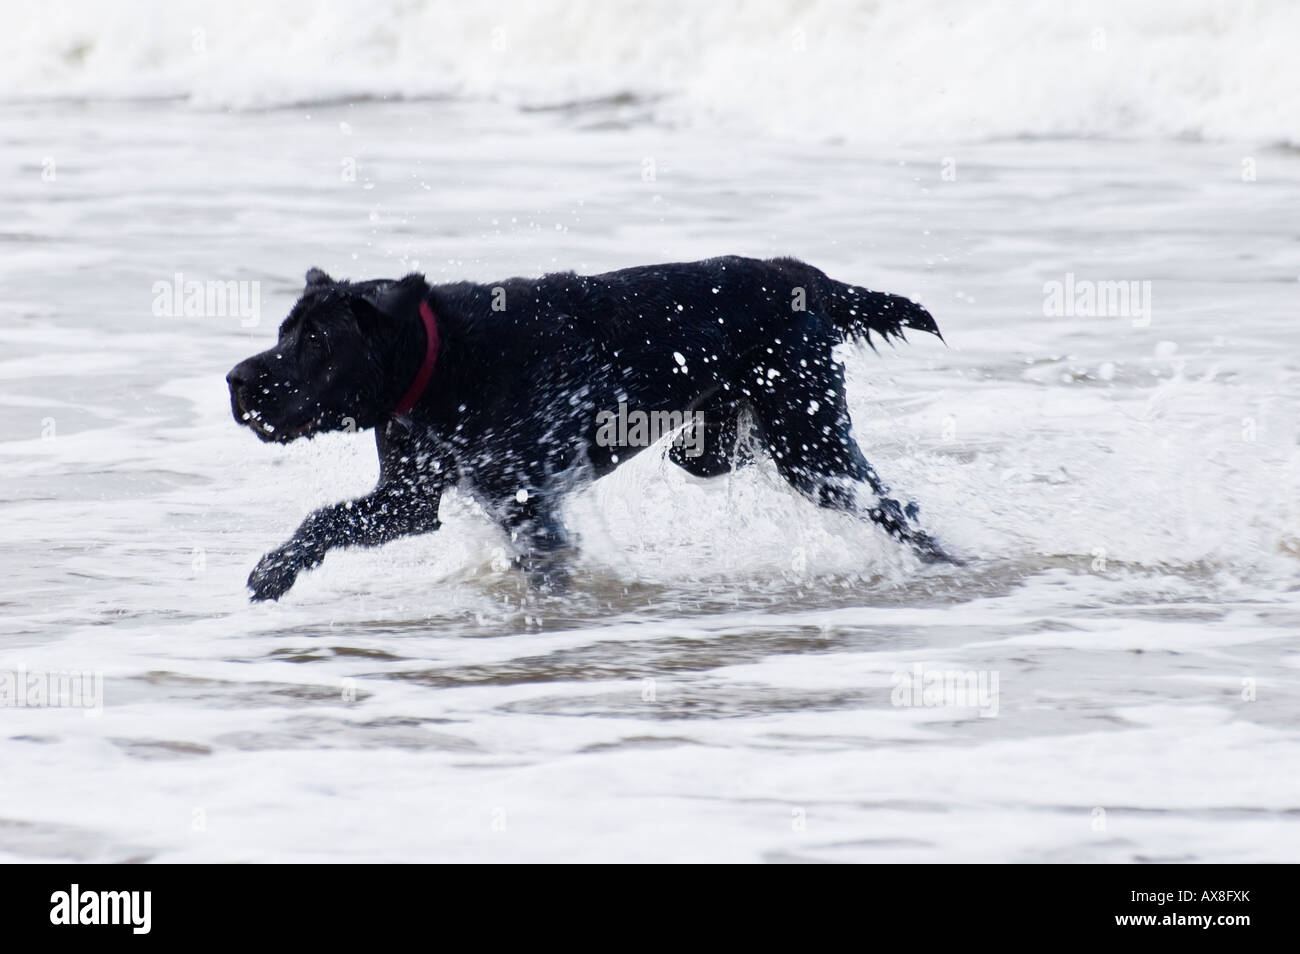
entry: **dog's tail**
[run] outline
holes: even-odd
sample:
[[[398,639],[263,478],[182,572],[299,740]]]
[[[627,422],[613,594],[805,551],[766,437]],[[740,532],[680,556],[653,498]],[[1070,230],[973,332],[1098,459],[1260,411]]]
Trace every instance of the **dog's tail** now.
[[[823,308],[845,337],[861,337],[874,347],[870,334],[874,332],[887,341],[890,337],[904,339],[904,327],[933,334],[943,340],[934,318],[921,305],[901,296],[871,291],[862,287],[843,283],[827,278],[823,284],[821,299]]]
[[[933,334],[943,340],[935,320],[925,308],[906,298],[836,281],[817,268],[789,256],[768,260],[767,264],[775,269],[783,282],[789,282],[794,291],[804,294],[807,309],[828,317],[841,334],[842,340],[861,338],[874,348],[871,332],[886,340],[892,337],[905,340],[903,328],[909,328]]]
[[[887,340],[892,337],[904,340],[903,328],[909,328],[933,334],[943,340],[934,318],[920,305],[904,297],[872,291],[865,288],[836,281],[820,270],[796,259],[785,257],[769,260],[783,277],[795,285],[808,288],[808,307],[828,316],[845,338],[863,338],[873,347],[872,332]]]

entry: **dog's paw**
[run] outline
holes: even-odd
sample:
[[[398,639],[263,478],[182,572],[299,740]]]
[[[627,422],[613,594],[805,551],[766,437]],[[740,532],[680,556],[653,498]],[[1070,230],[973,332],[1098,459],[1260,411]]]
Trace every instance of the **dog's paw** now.
[[[247,585],[252,592],[251,601],[277,600],[292,587],[302,566],[294,551],[282,547],[263,556],[248,578]]]
[[[567,560],[562,555],[553,553],[531,553],[517,558],[516,564],[523,572],[528,585],[533,592],[543,595],[564,595],[570,590],[572,582]]]
[[[551,596],[559,596],[567,594],[572,586],[572,579],[568,568],[560,563],[555,565],[533,567],[528,572],[528,581],[531,588],[541,594]]]
[[[928,533],[918,531],[913,534],[909,541],[917,555],[923,563],[932,564],[944,563],[956,566],[964,566],[966,562],[946,552]]]

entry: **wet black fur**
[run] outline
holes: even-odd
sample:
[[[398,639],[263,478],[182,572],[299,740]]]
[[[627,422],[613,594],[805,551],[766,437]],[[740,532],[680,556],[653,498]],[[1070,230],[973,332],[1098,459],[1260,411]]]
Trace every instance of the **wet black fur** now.
[[[370,546],[437,528],[440,493],[455,484],[472,493],[512,536],[522,564],[543,583],[560,581],[567,538],[559,513],[562,495],[578,484],[607,474],[642,448],[598,446],[598,413],[625,404],[631,409],[704,412],[704,454],[691,458],[678,446],[669,450],[672,461],[701,478],[727,473],[743,453],[742,420],[791,486],[823,506],[861,514],[929,560],[950,559],[889,494],[851,436],[842,365],[832,359],[831,347],[850,338],[902,338],[904,327],[939,334],[931,315],[907,299],[841,283],[799,260],[726,257],[697,262],[636,267],[590,277],[562,273],[489,285],[464,282],[431,286],[418,274],[397,281],[337,282],[315,268],[273,347],[238,364],[228,375],[233,415],[267,441],[283,442],[329,430],[375,429],[381,468],[378,485],[369,495],[311,513],[287,543],[265,555],[248,579],[254,599],[276,599],[334,546]],[[430,384],[407,420],[394,420],[391,413],[417,373],[426,345],[418,309],[422,298],[432,304],[442,345]]]

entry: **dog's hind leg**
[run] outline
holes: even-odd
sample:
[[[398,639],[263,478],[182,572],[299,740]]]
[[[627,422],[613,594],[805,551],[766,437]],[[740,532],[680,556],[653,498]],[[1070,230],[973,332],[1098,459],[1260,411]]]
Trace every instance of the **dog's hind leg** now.
[[[828,349],[772,358],[755,368],[747,386],[765,445],[781,475],[794,488],[824,508],[848,512],[876,523],[892,536],[910,545],[923,561],[959,563],[916,523],[916,505],[901,506],[867,460],[851,434],[851,423],[845,395],[843,366],[834,361]]]

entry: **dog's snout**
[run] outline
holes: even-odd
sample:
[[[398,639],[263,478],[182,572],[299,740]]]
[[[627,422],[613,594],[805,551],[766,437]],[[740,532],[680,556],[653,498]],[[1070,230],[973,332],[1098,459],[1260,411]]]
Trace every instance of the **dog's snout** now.
[[[245,360],[232,368],[226,375],[232,410],[236,420],[243,421],[249,409],[250,393],[250,387],[257,379],[257,373],[256,369],[249,360]]]
[[[226,376],[226,380],[232,392],[244,390],[258,375],[250,360],[245,360],[232,368]]]

